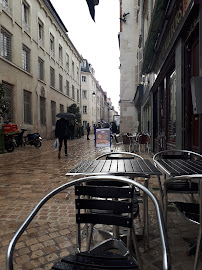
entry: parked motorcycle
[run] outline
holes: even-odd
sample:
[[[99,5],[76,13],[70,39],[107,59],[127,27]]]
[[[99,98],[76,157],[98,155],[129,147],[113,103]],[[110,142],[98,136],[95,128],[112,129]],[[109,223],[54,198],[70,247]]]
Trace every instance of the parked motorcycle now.
[[[23,136],[25,131],[27,131],[27,129],[21,129],[21,132],[18,132],[15,136],[16,145],[17,147],[22,146],[29,145],[33,145],[37,148],[39,148],[41,145],[41,141],[42,139],[39,133],[37,133],[27,134],[27,136]]]
[[[35,133],[31,134],[27,134],[27,136],[25,138],[25,144],[32,145],[33,145],[37,148],[38,148],[40,147],[42,143],[41,142],[42,139],[39,133]]]
[[[13,152],[15,148],[15,141],[13,135],[5,135],[4,140],[4,142],[5,148],[7,152]]]

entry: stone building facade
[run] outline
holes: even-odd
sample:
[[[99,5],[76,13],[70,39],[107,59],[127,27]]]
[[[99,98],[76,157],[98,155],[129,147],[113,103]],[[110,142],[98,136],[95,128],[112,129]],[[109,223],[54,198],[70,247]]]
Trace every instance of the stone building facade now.
[[[139,33],[137,15],[137,1],[125,0],[120,0],[120,32],[119,36],[120,48],[120,132],[123,133],[130,132],[128,133],[133,133],[138,131],[139,122],[138,121],[138,112],[135,106],[134,102],[134,98],[136,87],[138,84],[138,63],[137,59],[138,45]]]
[[[68,31],[49,0],[0,0],[0,18],[1,40],[0,71],[0,81],[3,85],[6,92],[6,96],[9,103],[9,113],[6,117],[11,117],[13,123],[24,128],[28,128],[32,132],[39,132],[43,138],[49,138],[53,137],[53,132],[55,128],[56,114],[60,112],[67,111],[67,107],[75,102],[80,108],[81,102],[80,66],[82,58],[68,36]]]

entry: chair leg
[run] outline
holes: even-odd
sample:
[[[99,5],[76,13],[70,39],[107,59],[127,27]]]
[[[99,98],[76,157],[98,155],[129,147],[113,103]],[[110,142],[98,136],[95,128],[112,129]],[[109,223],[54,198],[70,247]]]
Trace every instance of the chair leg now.
[[[164,209],[163,207],[164,213],[164,219],[166,227],[167,229],[167,208],[168,204],[167,199],[167,191],[165,186],[164,188],[164,205],[163,203]]]
[[[161,199],[162,209],[164,208],[163,197],[164,197],[163,194],[163,190],[161,182],[160,176],[158,176],[158,181],[160,192]]]
[[[91,239],[92,241],[93,227],[95,225],[91,224],[90,225],[89,230],[87,236],[87,251],[91,250],[90,249]]]
[[[201,251],[202,243],[202,234],[201,225],[200,223],[200,227],[198,236],[196,250],[194,264],[194,270],[197,270],[198,268],[199,263],[199,259]]]
[[[134,246],[135,252],[137,259],[139,268],[140,270],[144,269],[142,267],[142,262],[140,253],[137,243],[137,238],[135,233],[133,229],[132,233],[132,237]]]

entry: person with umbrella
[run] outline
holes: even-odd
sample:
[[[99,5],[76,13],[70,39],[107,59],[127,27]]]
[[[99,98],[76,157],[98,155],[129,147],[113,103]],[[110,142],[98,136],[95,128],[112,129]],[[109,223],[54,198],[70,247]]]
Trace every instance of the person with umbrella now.
[[[60,117],[61,117],[56,123],[55,136],[59,141],[58,156],[59,160],[61,156],[61,151],[63,142],[64,140],[65,152],[65,156],[68,156],[67,151],[67,139],[69,135],[69,123],[68,118],[69,120],[73,118],[72,114],[69,115],[64,113],[60,113],[55,116]]]

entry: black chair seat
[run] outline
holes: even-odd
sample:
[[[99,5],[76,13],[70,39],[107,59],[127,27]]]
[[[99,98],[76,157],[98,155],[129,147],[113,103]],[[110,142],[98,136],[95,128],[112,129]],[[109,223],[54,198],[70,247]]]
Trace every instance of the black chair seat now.
[[[199,223],[199,204],[190,203],[178,202],[174,202],[174,203],[179,211],[187,218],[192,221],[195,222]]]
[[[70,255],[62,259],[61,262],[56,263],[52,268],[52,269],[57,270],[61,270],[66,269],[70,270],[79,269],[85,270],[96,269],[106,269],[104,270],[110,269],[108,270],[115,269],[121,269],[125,270],[130,269],[139,269],[136,263],[133,261],[121,255],[108,252],[99,253],[91,251],[92,252],[82,252],[74,255]],[[76,266],[78,268],[71,268],[72,266]],[[84,267],[85,264],[85,269]]]
[[[168,192],[177,193],[197,193],[198,191],[198,183],[187,181],[179,181],[181,182],[177,181],[179,182],[168,182],[166,186],[167,192],[170,193]]]

